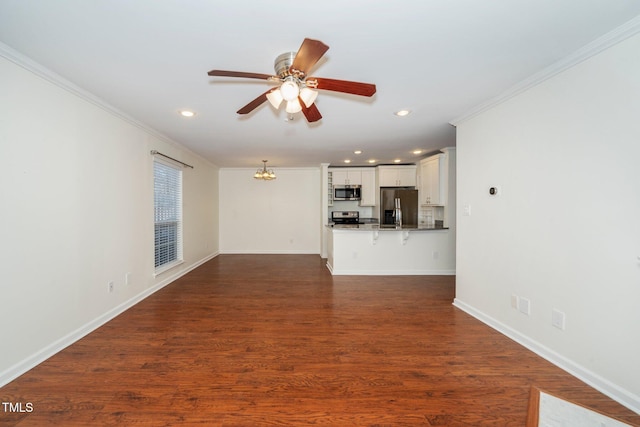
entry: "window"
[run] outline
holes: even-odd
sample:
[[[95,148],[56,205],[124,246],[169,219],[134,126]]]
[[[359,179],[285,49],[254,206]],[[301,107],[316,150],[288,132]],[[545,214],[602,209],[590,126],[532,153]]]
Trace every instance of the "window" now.
[[[154,165],[154,212],[155,234],[155,268],[157,273],[172,267],[182,261],[182,171],[165,163],[155,160]]]

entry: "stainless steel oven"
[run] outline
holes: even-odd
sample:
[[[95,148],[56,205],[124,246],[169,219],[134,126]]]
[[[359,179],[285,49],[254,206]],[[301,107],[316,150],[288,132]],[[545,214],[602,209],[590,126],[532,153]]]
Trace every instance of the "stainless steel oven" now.
[[[333,211],[331,214],[331,219],[334,224],[333,226],[336,228],[359,228],[359,211]]]

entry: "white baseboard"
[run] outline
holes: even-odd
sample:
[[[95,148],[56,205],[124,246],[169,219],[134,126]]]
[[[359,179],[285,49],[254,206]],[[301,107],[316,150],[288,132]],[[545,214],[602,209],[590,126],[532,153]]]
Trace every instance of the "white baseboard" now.
[[[320,256],[320,252],[316,250],[253,250],[221,250],[220,253],[221,254],[260,255],[269,254],[280,254],[285,255],[289,254],[298,255],[316,255]]]
[[[372,276],[383,275],[387,276],[418,275],[455,275],[455,270],[379,270],[361,269],[363,270],[355,269],[340,269],[330,268],[332,275],[367,275]]]
[[[332,275],[334,274],[333,271],[333,266],[328,262],[327,261],[326,266]]]
[[[62,350],[94,331],[125,311],[159,290],[218,255],[218,251],[202,259],[164,279],[156,284],[106,312],[72,332],[57,340],[30,356],[0,373],[0,387],[2,387],[25,373]]]
[[[640,397],[616,385],[576,363],[559,354],[538,342],[502,323],[456,298],[453,303],[454,306],[462,310],[540,356],[604,394],[633,411],[640,414]]]

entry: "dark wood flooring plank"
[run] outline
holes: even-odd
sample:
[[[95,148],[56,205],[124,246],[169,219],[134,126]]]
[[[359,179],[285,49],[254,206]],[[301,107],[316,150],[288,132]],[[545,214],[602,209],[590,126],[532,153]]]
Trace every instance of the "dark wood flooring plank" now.
[[[27,426],[60,425],[182,425],[231,426],[325,425],[518,426],[525,425],[531,385],[561,395],[627,422],[640,425],[639,416],[451,305],[455,293],[454,276],[331,276],[318,255],[221,255],[176,281],[1,389],[1,401],[32,402],[35,410],[27,414],[0,413],[0,424]]]

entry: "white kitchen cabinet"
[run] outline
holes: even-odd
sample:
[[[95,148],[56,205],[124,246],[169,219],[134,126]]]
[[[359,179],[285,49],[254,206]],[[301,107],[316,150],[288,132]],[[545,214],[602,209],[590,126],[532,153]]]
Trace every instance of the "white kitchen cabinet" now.
[[[414,187],[417,185],[416,178],[416,165],[406,165],[404,166],[378,166],[378,173],[379,187]]]
[[[331,184],[332,186],[339,185],[361,185],[361,195],[360,206],[375,206],[376,186],[376,172],[375,168],[330,168]],[[330,191],[333,192],[333,187],[330,187]],[[331,196],[330,200],[333,201]]]
[[[414,165],[412,166],[407,166],[402,168],[398,170],[398,182],[400,186],[411,186],[415,187],[417,185],[416,172],[416,166]]]
[[[367,169],[362,169],[361,174],[362,181],[361,188],[361,195],[360,206],[375,206],[376,184],[376,180],[375,169],[371,168],[365,168]]]
[[[361,170],[357,169],[349,169],[337,168],[332,170],[332,181],[333,185],[362,185],[362,179]]]
[[[446,205],[446,197],[447,193],[445,188],[446,180],[443,175],[446,170],[444,163],[446,160],[446,154],[440,154],[426,158],[420,161],[420,174],[419,197],[421,205],[443,206]]]
[[[328,206],[333,206],[334,200],[333,201],[334,196],[333,183],[333,174],[331,171],[327,171],[327,189],[328,193],[327,196],[327,200]]]

